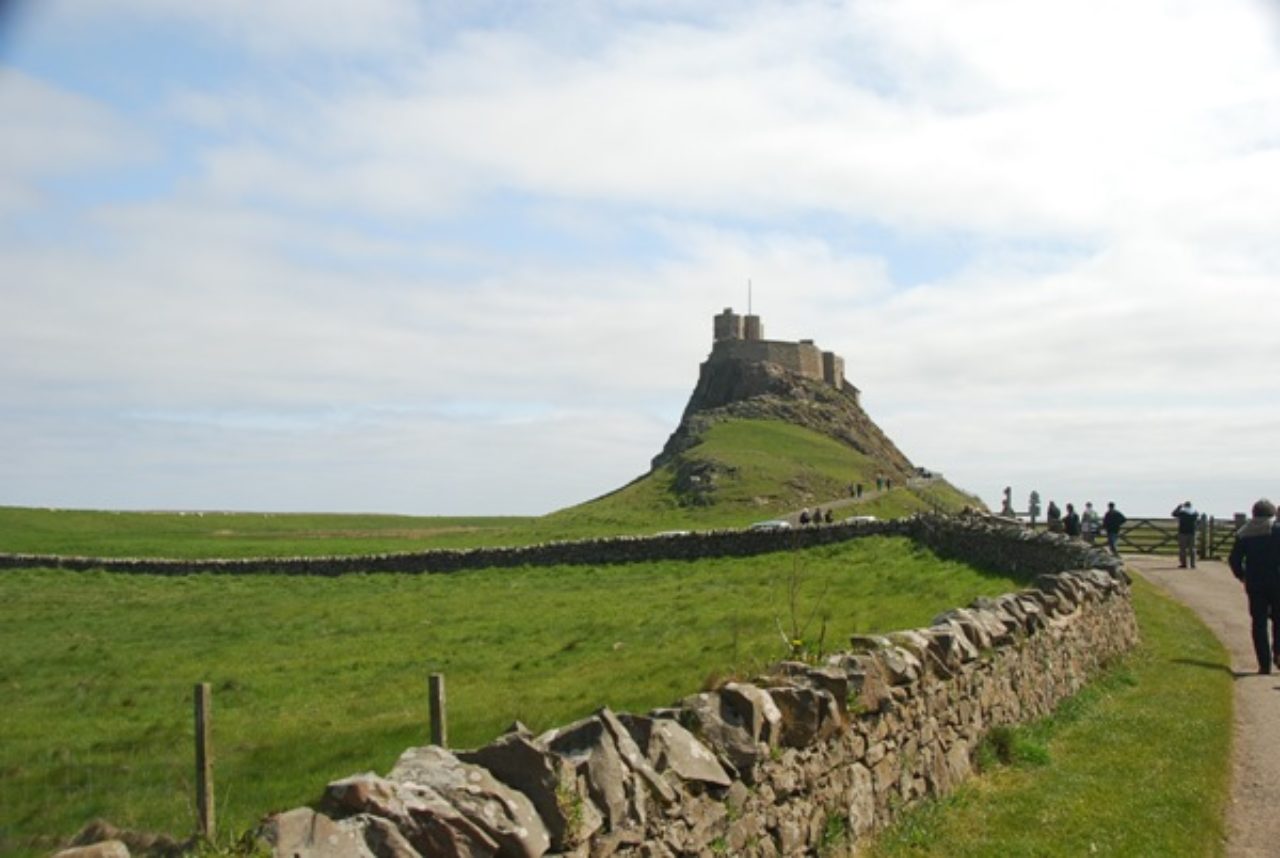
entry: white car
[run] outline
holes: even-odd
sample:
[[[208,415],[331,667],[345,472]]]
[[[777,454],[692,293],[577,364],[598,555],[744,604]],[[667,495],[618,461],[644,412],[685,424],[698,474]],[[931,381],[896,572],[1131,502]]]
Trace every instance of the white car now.
[[[858,523],[875,522],[878,520],[875,516],[869,515],[860,515],[858,516],[852,516],[844,519],[842,523]]]
[[[754,523],[750,525],[750,530],[781,530],[790,529],[792,525],[788,521],[779,519],[767,520]]]

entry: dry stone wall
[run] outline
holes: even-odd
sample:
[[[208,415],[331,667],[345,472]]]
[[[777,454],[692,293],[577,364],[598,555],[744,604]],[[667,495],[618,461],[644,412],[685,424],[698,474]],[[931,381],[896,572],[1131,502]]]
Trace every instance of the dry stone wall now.
[[[954,519],[937,516],[920,516],[881,522],[852,522],[787,530],[723,530],[647,536],[629,536],[553,542],[528,546],[426,551],[353,556],[220,559],[110,558],[0,553],[0,568],[53,568],[167,575],[208,574],[265,574],[331,576],[355,573],[386,572],[416,574],[491,568],[562,565],[607,565],[621,563],[748,556],[838,543],[869,536],[894,535],[915,538],[942,554],[1004,572],[1031,574],[1064,568],[1064,561],[1082,569],[1108,561],[1107,555],[1081,543],[1058,544],[1051,535],[1016,529],[998,536],[970,527],[957,528]]]
[[[911,519],[880,522],[854,522],[791,530],[721,530],[646,536],[628,536],[551,542],[527,546],[425,551],[354,556],[221,559],[106,558],[21,554],[0,554],[0,569],[41,567],[77,570],[102,569],[127,573],[173,575],[198,574],[268,574],[334,576],[353,573],[384,572],[409,573],[443,573],[474,569],[561,565],[602,565],[660,560],[690,560],[729,556],[745,556],[836,543],[872,535],[910,535],[917,524]]]
[[[387,775],[361,774],[329,784],[316,806],[279,813],[266,821],[260,835],[281,856],[594,856],[661,858],[716,855],[799,856],[847,852],[923,798],[945,794],[970,774],[975,749],[991,729],[1041,717],[1082,687],[1100,668],[1130,650],[1139,639],[1126,576],[1115,560],[1076,541],[974,521],[917,520],[907,531],[941,553],[1036,576],[1032,588],[943,613],[929,627],[851,639],[849,648],[817,664],[783,661],[750,682],[730,683],[640,716],[608,711],[536,736],[519,725],[483,748],[458,752],[432,746],[408,749]]]

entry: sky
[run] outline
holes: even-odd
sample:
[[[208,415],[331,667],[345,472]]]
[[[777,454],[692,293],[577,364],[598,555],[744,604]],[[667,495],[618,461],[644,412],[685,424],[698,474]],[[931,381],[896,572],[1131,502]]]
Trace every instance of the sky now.
[[[1280,13],[1274,1],[823,0],[814,2],[278,0],[0,0],[0,505],[109,509],[206,509],[437,514],[539,514],[595,497],[643,473],[677,423],[710,348],[713,315],[751,300],[770,339],[811,339],[840,354],[869,414],[912,459],[997,507],[1006,484],[1022,508],[1031,489],[1060,504],[1113,501],[1130,515],[1162,515],[1185,498],[1222,517],[1280,492]]]

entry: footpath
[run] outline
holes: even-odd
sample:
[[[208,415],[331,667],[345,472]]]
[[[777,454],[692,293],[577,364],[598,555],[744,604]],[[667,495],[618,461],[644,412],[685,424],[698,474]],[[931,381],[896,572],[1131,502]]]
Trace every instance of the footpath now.
[[[1234,731],[1231,796],[1227,816],[1228,841],[1226,851],[1228,858],[1273,858],[1280,854],[1280,672],[1259,676],[1250,636],[1246,597],[1242,588],[1223,561],[1200,560],[1196,569],[1179,569],[1175,557],[1150,555],[1124,555],[1126,567],[1155,584],[1195,611],[1229,651],[1234,682]]]

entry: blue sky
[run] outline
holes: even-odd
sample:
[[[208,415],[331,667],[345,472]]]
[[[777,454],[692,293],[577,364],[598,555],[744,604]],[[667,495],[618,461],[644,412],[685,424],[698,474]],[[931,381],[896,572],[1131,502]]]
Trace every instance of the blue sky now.
[[[1186,496],[1224,516],[1280,491],[1280,454],[1268,440],[1280,417],[1272,376],[1280,364],[1275,288],[1280,272],[1280,22],[1268,3],[1088,2],[649,2],[482,3],[46,0],[8,5],[0,27],[0,503],[78,507],[539,514],[604,492],[641,473],[675,425],[709,347],[712,314],[745,303],[748,278],[769,337],[812,338],[841,354],[868,410],[910,456],[996,504],[1004,484],[1063,502],[1113,499],[1132,513],[1163,513]]]

